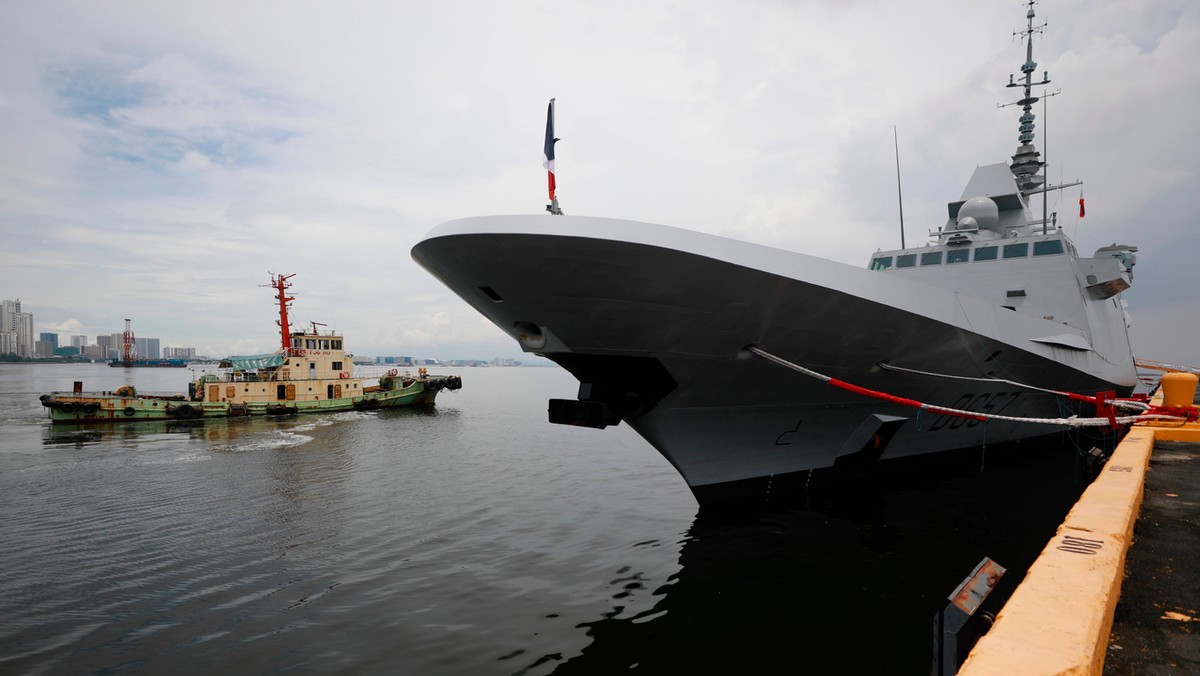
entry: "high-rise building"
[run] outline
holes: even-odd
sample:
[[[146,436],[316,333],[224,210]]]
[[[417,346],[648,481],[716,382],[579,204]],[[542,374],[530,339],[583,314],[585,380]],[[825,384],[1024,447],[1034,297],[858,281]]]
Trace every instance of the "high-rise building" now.
[[[18,350],[17,345],[16,331],[0,331],[0,355],[16,354]]]
[[[88,340],[86,335],[71,335],[71,346],[79,348],[81,353],[88,344]]]
[[[10,351],[18,356],[27,358],[33,356],[35,344],[33,333],[33,315],[21,311],[20,299],[14,301],[6,300],[0,301],[0,333],[15,332],[15,345]]]
[[[49,332],[44,332],[39,334],[39,340],[48,342],[52,344],[55,350],[59,347],[59,342],[58,344],[59,337],[57,333]]]
[[[109,341],[108,348],[108,359],[119,359],[122,357],[123,341],[123,333],[113,333],[108,336]]]
[[[160,339],[156,338],[148,338],[136,337],[135,342],[136,352],[139,359],[157,359],[161,357]]]

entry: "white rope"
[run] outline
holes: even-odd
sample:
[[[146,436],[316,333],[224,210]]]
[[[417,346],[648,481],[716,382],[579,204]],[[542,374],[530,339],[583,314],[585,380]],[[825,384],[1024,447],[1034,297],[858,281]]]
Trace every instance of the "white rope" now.
[[[1075,416],[1064,418],[1041,418],[1008,416],[937,406],[915,401],[920,409],[978,419],[1074,427],[1098,427],[1111,425],[1113,421],[1108,418],[1082,418]],[[833,378],[789,361],[765,351],[756,346],[750,345],[745,348],[750,352],[782,366],[829,384]],[[1114,417],[1117,424],[1127,424],[1154,419],[1159,420],[1187,422],[1183,417],[1154,414],[1133,416]],[[886,393],[878,393],[894,399],[903,399]]]
[[[932,372],[892,365],[881,361],[878,365],[883,369],[933,377],[980,382],[988,382],[1009,384],[1013,386],[1055,395],[1064,396],[1064,392],[1039,387],[1007,379],[987,377],[974,377]],[[1120,399],[1109,400],[1114,407],[1138,411],[1146,411],[1151,407],[1143,402]]]
[[[831,377],[819,373],[801,366],[765,351],[756,346],[750,345],[746,349],[751,352],[785,367],[799,372],[827,383],[831,380]]]
[[[1135,364],[1137,367],[1168,372],[1174,372],[1191,373],[1196,375],[1200,375],[1200,368],[1178,365],[1160,361],[1141,359],[1135,359]]]

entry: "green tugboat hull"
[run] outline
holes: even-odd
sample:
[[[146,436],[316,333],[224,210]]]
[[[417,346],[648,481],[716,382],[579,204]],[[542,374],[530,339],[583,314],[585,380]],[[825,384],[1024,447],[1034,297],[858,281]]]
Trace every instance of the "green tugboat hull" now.
[[[41,401],[54,423],[97,423],[203,419],[254,416],[278,416],[314,413],[330,413],[355,410],[363,411],[434,404],[437,395],[441,389],[457,390],[462,386],[458,376],[428,376],[405,384],[397,377],[394,382],[394,389],[380,389],[355,396],[314,400],[229,402],[196,400],[182,394],[138,395],[129,388],[121,388],[115,392],[66,393],[58,392],[42,396]],[[389,379],[384,377],[382,386],[393,386]]]

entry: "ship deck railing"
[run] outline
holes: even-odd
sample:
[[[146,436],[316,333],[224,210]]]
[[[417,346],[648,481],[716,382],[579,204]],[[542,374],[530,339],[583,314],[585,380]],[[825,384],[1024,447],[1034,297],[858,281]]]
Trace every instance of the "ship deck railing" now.
[[[282,378],[278,369],[267,369],[255,371],[239,371],[229,368],[204,371],[197,378],[207,383],[254,382],[283,382],[321,380],[376,380],[394,370],[400,375],[414,378],[418,376],[409,370],[401,370],[396,367],[354,367],[340,371],[326,370],[314,371],[291,369],[286,379]]]

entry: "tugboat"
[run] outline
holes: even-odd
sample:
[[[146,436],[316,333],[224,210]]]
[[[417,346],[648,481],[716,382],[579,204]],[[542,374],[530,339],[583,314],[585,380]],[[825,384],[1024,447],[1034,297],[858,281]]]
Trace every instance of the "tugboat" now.
[[[39,397],[54,423],[77,423],[195,419],[366,410],[433,404],[439,391],[461,389],[461,377],[430,375],[421,367],[415,376],[392,369],[377,378],[356,373],[350,355],[344,351],[343,337],[334,331],[321,331],[315,321],[308,330],[291,331],[288,316],[290,279],[294,274],[272,275],[270,286],[278,292],[281,349],[269,354],[230,357],[219,362],[216,372],[205,372],[189,384],[187,394],[139,392],[129,384],[110,392],[84,392],[79,381],[72,392],[53,392]]]

